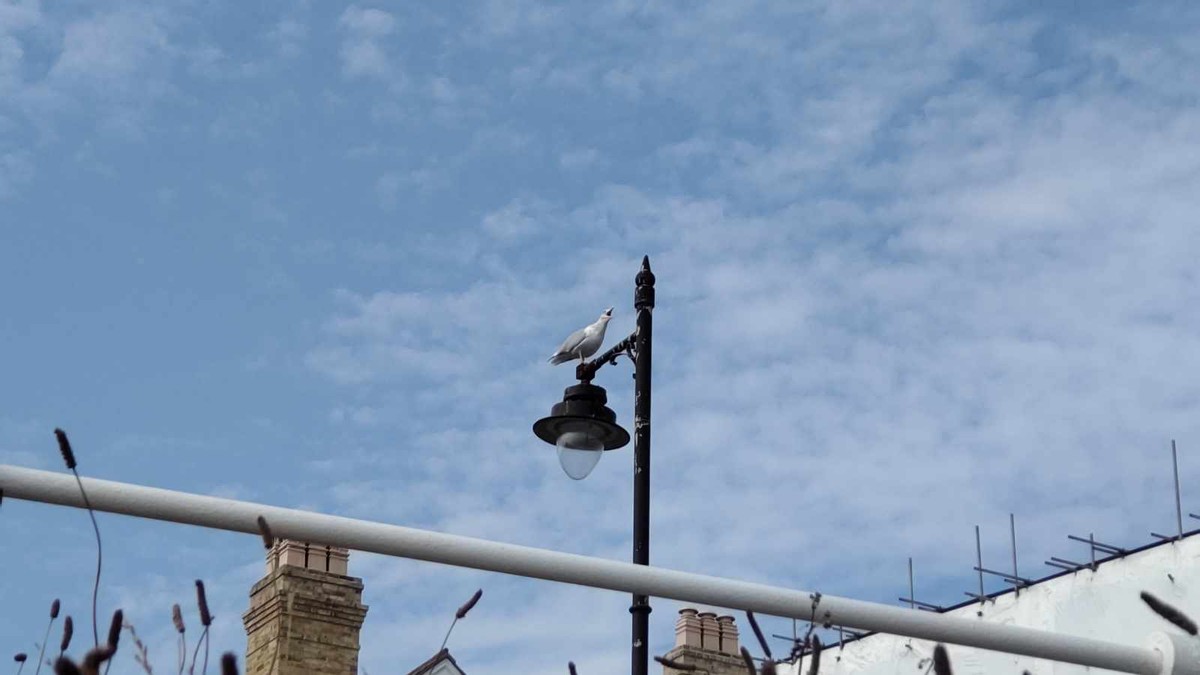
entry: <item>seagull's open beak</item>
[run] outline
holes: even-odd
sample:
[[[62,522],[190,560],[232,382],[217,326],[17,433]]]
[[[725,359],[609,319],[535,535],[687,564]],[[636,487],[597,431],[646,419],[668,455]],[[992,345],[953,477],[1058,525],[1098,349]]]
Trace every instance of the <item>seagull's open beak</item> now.
[[[603,316],[610,317],[612,316],[613,308],[611,307],[607,309],[606,309],[603,315]]]

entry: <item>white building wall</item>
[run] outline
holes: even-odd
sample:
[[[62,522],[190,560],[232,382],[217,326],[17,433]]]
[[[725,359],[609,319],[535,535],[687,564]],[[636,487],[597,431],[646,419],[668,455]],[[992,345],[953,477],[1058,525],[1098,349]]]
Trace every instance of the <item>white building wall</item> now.
[[[1145,589],[1200,622],[1200,536],[1191,536],[1181,541],[1166,544],[1101,564],[1095,572],[1086,569],[1037,584],[1016,594],[1008,593],[991,600],[952,610],[948,614],[1004,624],[1010,624],[1139,646],[1143,646],[1150,632],[1180,632],[1148,609],[1138,595]],[[835,643],[822,650],[820,675],[909,675],[925,673],[935,643],[877,634],[848,643],[840,651]],[[975,649],[947,645],[954,675],[1019,675],[1026,670],[1035,675],[1078,675],[1113,672]],[[801,663],[780,667],[779,672],[794,675],[806,673],[809,665],[807,656]]]

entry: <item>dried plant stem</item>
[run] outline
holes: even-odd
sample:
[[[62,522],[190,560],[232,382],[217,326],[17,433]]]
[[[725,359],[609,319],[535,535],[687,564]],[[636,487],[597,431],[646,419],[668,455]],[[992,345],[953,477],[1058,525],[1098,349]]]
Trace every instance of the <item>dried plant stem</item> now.
[[[761,647],[767,659],[772,659],[773,657],[768,644],[755,618],[754,613],[750,611],[746,611],[746,616]]]
[[[42,662],[44,659],[45,647],[57,613],[54,613],[48,624],[43,642],[42,642],[38,659],[38,664],[34,674],[39,675]]]
[[[210,641],[209,634],[209,630],[207,626],[203,633],[203,637],[205,644],[205,656],[202,668],[202,675],[206,674],[208,660],[209,658],[209,645]]]
[[[181,632],[180,631],[179,636],[178,665],[178,671],[179,675],[182,675],[186,662],[186,654],[187,650],[185,633]]]
[[[451,634],[454,627],[457,622],[458,618],[456,617],[452,622],[439,648],[439,651],[444,648]]]
[[[192,659],[192,663],[189,669],[189,675],[194,675],[194,669],[198,656],[201,643],[205,643],[205,657],[202,672],[203,674],[206,670],[208,658],[208,641],[209,627],[205,626],[196,643]]]
[[[59,449],[68,468],[74,475],[93,527],[97,544],[97,565],[94,583],[92,601],[92,623],[94,642],[94,647],[99,647],[97,612],[98,596],[98,588],[100,583],[102,564],[102,549],[101,538],[96,518],[76,467],[76,460],[67,435],[62,429],[56,428],[54,432],[59,445]]]
[[[138,653],[135,654],[135,660],[143,669],[147,675],[154,675],[148,659],[148,651],[144,644],[137,635],[134,626],[128,622],[124,622],[123,627],[130,633]]]
[[[77,470],[72,469],[91,520],[93,527],[97,545],[97,563],[92,596],[92,623],[94,642],[94,646],[99,646],[97,621],[98,589],[100,584],[102,564],[102,546],[100,533],[94,512],[91,506]]]

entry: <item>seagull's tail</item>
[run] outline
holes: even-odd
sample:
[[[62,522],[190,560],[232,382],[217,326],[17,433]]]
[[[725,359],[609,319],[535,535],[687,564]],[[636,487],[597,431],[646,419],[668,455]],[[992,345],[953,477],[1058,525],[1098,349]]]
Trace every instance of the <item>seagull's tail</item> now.
[[[558,365],[574,359],[573,355],[566,353],[556,353],[547,360],[551,365]]]

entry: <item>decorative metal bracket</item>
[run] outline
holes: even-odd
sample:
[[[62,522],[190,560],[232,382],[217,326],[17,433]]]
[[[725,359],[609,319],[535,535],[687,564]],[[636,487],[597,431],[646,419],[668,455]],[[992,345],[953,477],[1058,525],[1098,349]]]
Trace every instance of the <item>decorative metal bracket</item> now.
[[[626,355],[632,363],[636,363],[636,338],[637,334],[636,330],[628,336],[600,355],[576,367],[576,377],[582,383],[589,383],[594,377],[596,372],[604,365],[615,365],[619,356]]]

